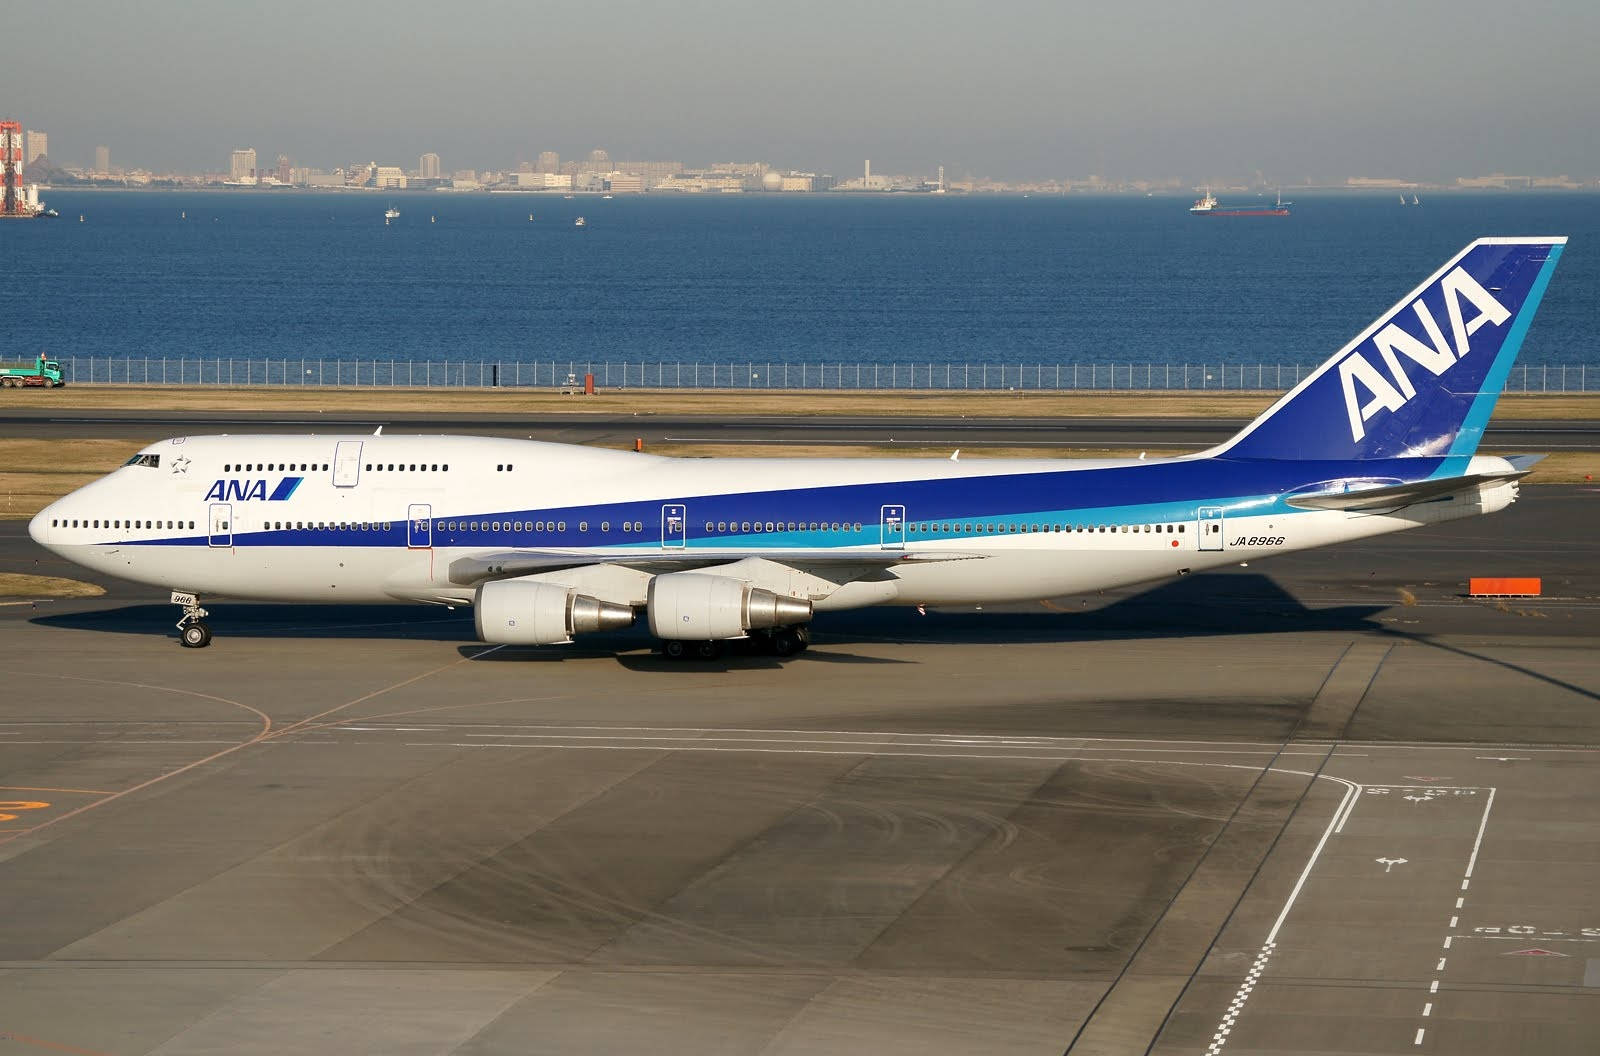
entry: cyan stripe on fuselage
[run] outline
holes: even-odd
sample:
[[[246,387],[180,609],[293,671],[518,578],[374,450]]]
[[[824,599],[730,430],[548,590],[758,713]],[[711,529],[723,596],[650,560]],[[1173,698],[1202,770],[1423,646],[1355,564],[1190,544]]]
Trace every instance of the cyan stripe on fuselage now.
[[[1497,401],[1503,390],[1565,246],[1560,243],[1551,246],[1547,257],[1532,285],[1495,361],[1485,377],[1451,445],[1447,458],[1435,472],[1436,477],[1445,477],[1465,474],[1467,463],[1478,448]]]
[[[687,547],[724,549],[876,547],[882,505],[905,506],[907,523],[980,523],[1011,528],[1047,522],[1115,525],[1195,521],[1200,507],[1220,506],[1230,515],[1290,516],[1306,512],[1288,505],[1286,495],[1315,485],[1355,479],[1428,480],[1445,460],[1436,458],[1341,461],[1276,461],[1222,458],[1133,464],[1104,468],[834,485],[806,488],[675,496],[589,505],[433,514],[433,547],[487,548],[660,550],[662,506],[677,504],[687,507]],[[232,545],[290,547],[406,547],[409,533],[403,506],[365,514],[392,527],[366,531],[302,528],[232,531]],[[861,523],[862,532],[828,530],[762,533],[705,533],[705,522]],[[566,531],[438,530],[437,523],[565,521]],[[209,536],[201,534],[165,539],[107,541],[105,545],[210,546]],[[906,542],[992,538],[1000,533],[906,532]],[[268,508],[235,503],[235,525]],[[272,520],[289,520],[295,512],[280,505],[271,508]],[[642,532],[621,532],[623,521],[643,523]],[[602,537],[600,523],[613,525]]]

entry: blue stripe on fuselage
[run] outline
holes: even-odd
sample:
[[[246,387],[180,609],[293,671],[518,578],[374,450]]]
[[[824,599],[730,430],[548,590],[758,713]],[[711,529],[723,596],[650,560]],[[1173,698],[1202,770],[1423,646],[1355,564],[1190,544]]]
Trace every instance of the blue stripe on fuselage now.
[[[662,506],[677,503],[687,507],[689,547],[800,545],[821,548],[876,544],[881,505],[903,505],[907,522],[977,522],[1009,526],[1067,518],[1106,524],[1191,521],[1200,506],[1220,506],[1232,515],[1289,515],[1301,512],[1286,504],[1285,495],[1352,479],[1400,482],[1428,479],[1445,460],[1438,458],[1343,461],[1283,461],[1220,458],[1143,463],[1094,469],[911,480],[702,495],[670,496],[616,503],[550,508],[518,508],[473,513],[435,514],[434,547],[592,548],[597,546],[659,548]],[[299,528],[233,533],[234,545],[387,547],[407,545],[404,509],[390,511],[389,530]],[[704,532],[706,522],[862,524],[862,532],[826,529],[791,533]],[[438,529],[437,524],[532,522],[566,522],[566,531]],[[127,541],[122,545],[205,545],[204,536],[165,540]],[[641,532],[621,532],[624,521],[642,523]],[[952,533],[939,533],[938,539],[960,538]]]

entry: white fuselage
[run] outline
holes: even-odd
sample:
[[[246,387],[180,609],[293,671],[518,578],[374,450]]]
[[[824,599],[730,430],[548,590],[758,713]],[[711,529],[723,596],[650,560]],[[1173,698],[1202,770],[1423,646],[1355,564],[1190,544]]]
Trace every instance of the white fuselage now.
[[[1452,500],[1375,513],[1285,509],[1272,493],[1142,501],[1128,484],[1201,467],[1205,460],[1088,462],[901,459],[680,459],[507,439],[452,436],[261,436],[179,438],[147,446],[133,462],[50,505],[29,526],[34,539],[77,564],[130,580],[202,596],[305,602],[405,601],[468,604],[484,579],[515,574],[518,555],[567,555],[586,563],[531,575],[619,604],[645,605],[653,557],[667,563],[701,558],[700,566],[781,593],[810,598],[818,611],[881,604],[980,604],[1100,590],[1500,509],[1515,497],[1512,483],[1478,486]],[[1062,495],[1089,494],[1108,472],[1121,482],[1116,504],[1033,500],[1046,486]],[[832,570],[853,553],[881,559],[888,550],[907,559],[845,575]],[[807,555],[832,562],[829,568],[808,568]]]

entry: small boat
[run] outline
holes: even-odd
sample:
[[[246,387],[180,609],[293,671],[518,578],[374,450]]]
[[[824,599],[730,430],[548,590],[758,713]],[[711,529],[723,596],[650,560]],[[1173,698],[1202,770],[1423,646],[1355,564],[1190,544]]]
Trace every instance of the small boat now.
[[[528,222],[534,222],[535,218],[534,214],[530,213],[528,216]]]
[[[1406,199],[1405,195],[1401,194],[1399,197],[1399,201],[1402,206],[1409,204]]]
[[[1418,196],[1414,194],[1410,204],[1413,206],[1420,206],[1420,200]]]
[[[34,215],[36,219],[50,219],[59,218],[59,212],[55,209],[50,207],[46,207]]]
[[[582,216],[578,216],[574,222],[574,226],[578,227],[582,227],[586,226],[586,219]]]
[[[602,200],[611,200],[614,196],[608,193],[603,195],[602,196]]]
[[[385,211],[384,216],[386,220],[392,220],[400,217],[401,214],[399,210],[391,204]]]

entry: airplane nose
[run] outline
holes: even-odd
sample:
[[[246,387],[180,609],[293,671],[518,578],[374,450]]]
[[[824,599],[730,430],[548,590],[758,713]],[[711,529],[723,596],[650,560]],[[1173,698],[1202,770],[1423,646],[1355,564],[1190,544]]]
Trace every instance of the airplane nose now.
[[[52,522],[59,516],[56,512],[56,504],[51,504],[43,509],[30,520],[28,532],[31,538],[41,546],[49,547],[52,541]]]

